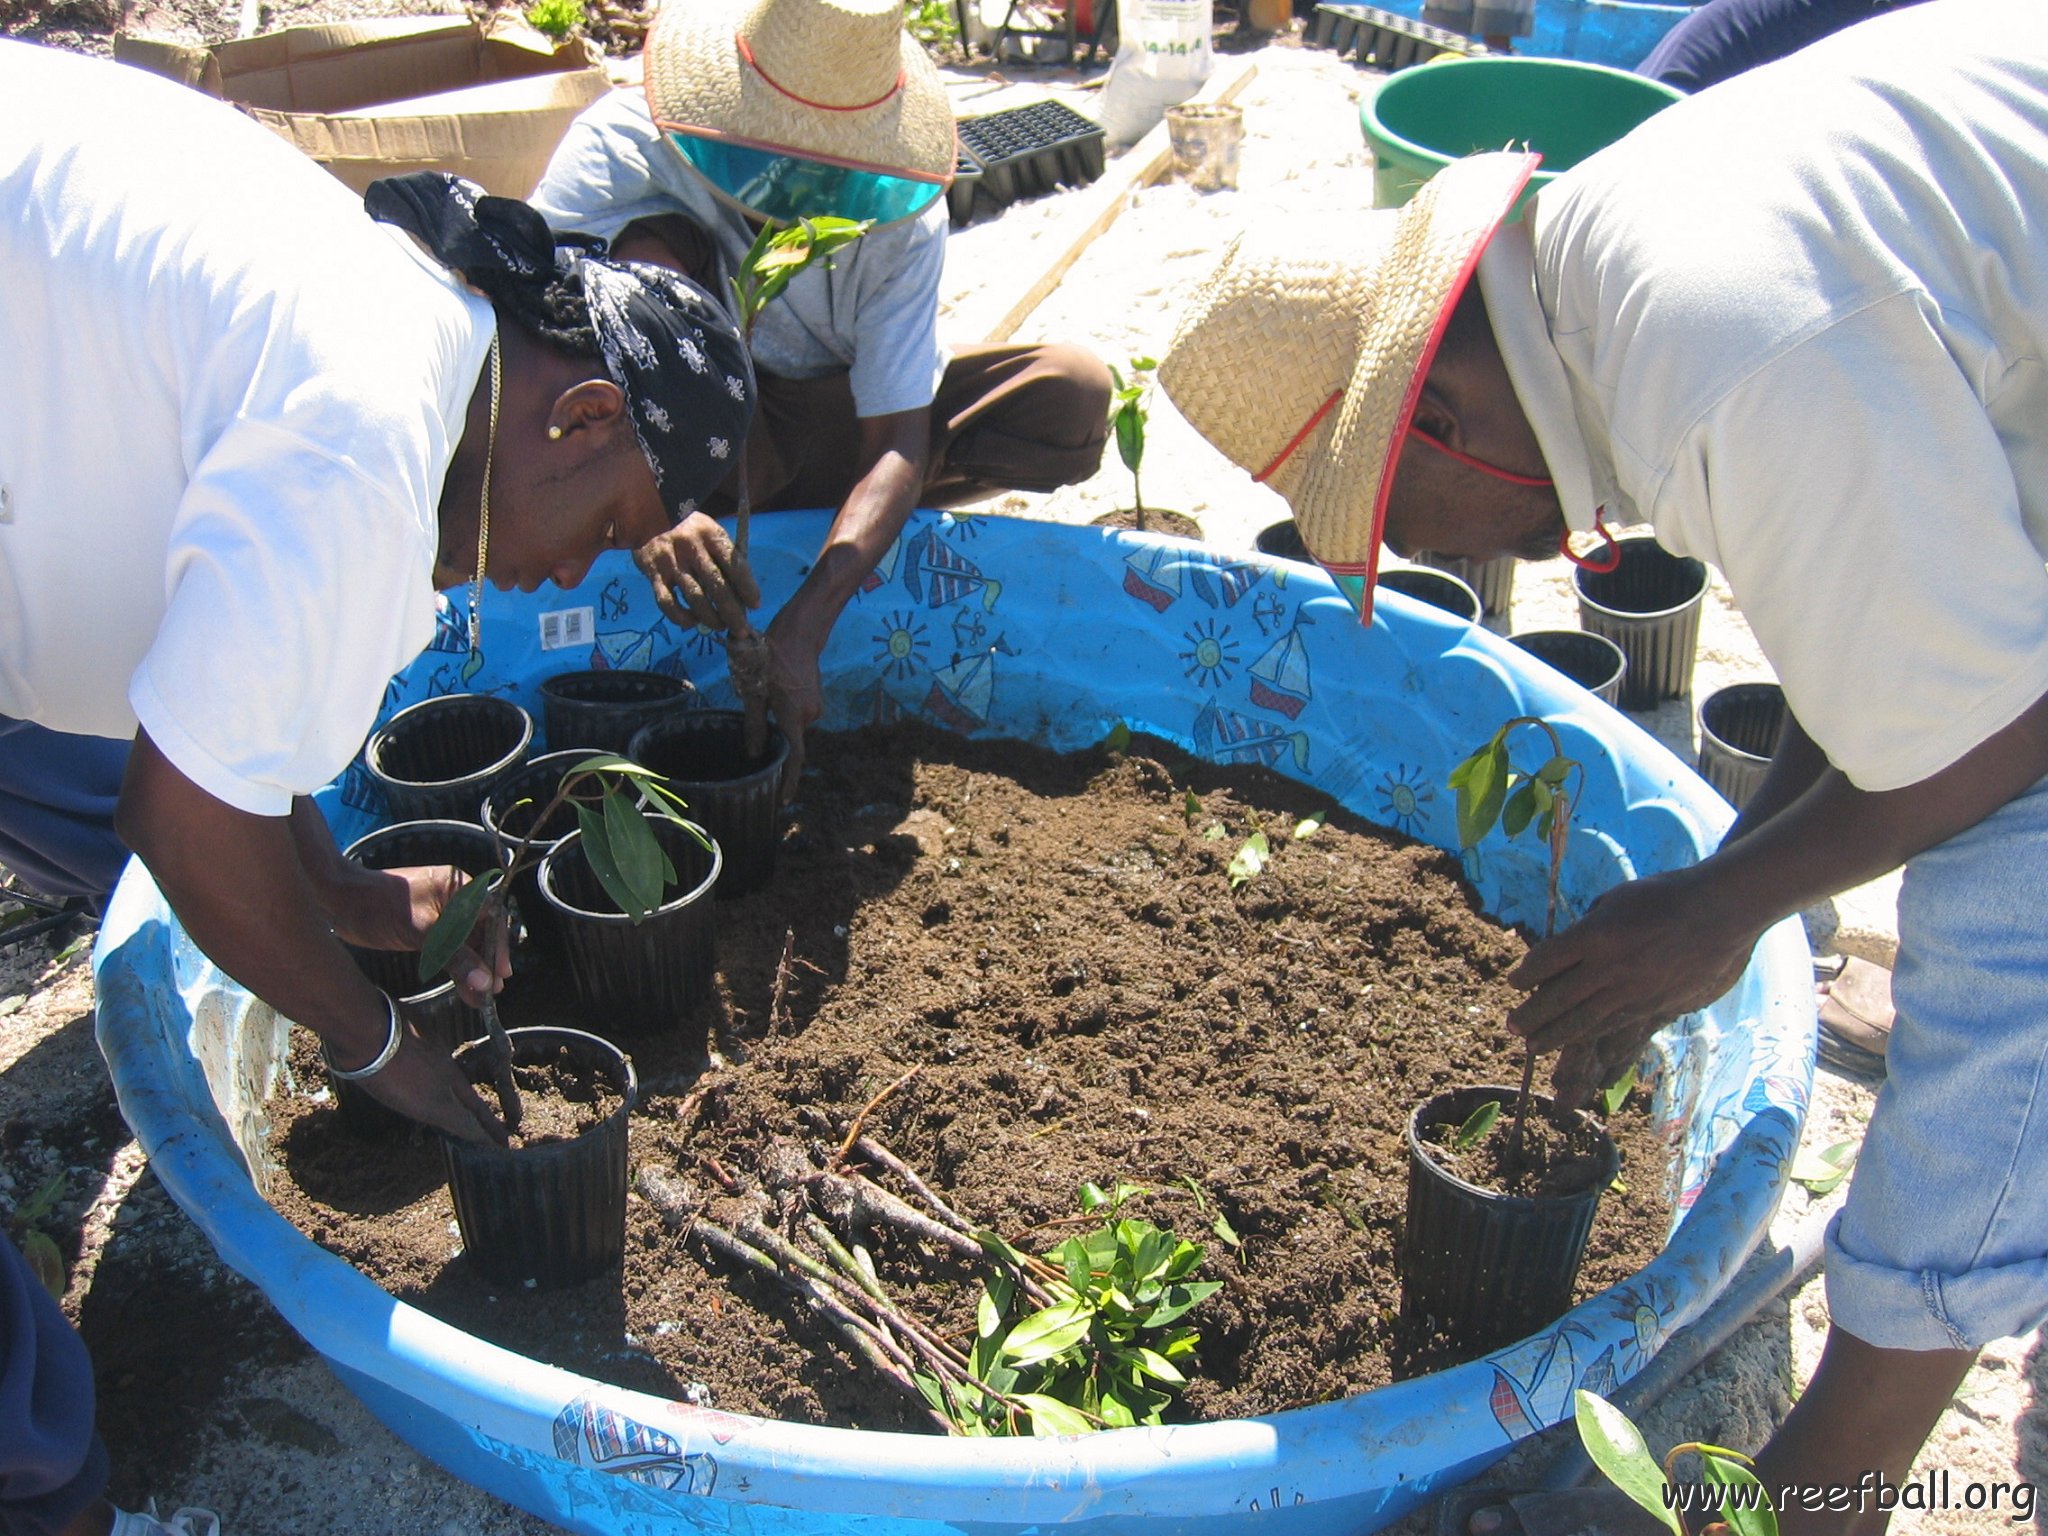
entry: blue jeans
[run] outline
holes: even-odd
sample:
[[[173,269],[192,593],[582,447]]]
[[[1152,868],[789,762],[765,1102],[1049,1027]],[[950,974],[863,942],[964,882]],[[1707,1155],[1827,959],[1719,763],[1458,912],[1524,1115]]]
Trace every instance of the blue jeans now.
[[[2048,779],[1991,816],[1908,864],[1899,901],[1900,949],[1892,986],[1897,1018],[1887,1052],[1887,1072],[1841,1214],[1828,1233],[1827,1294],[1832,1321],[1869,1345],[1910,1350],[1969,1348],[2030,1330],[2048,1315],[2048,1016]]]
[[[108,1475],[108,1455],[93,1428],[95,1398],[91,1364],[85,1347],[11,1241],[0,1234],[0,1536],[46,1536],[62,1529],[103,1494]]]
[[[1691,93],[1802,48],[1842,28],[1912,0],[1708,0],[1672,28],[1634,72]]]
[[[114,829],[114,815],[131,743],[96,737],[63,734],[0,714],[0,863],[33,891],[49,897],[84,897],[101,904],[111,889],[128,856]]]

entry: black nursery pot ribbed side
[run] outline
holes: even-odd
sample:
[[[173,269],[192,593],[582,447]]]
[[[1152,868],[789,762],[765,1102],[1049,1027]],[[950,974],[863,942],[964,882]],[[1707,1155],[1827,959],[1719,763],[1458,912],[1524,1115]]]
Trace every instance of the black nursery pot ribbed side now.
[[[710,993],[716,965],[716,922],[713,890],[722,865],[716,842],[707,850],[687,828],[666,817],[648,812],[645,819],[676,869],[681,884],[670,898],[637,924],[618,909],[588,863],[580,830],[562,839],[541,862],[541,898],[552,906],[580,1001],[594,1024],[615,1036],[673,1031],[685,1048],[702,1050],[710,1023],[701,1005]]]
[[[463,1001],[452,980],[423,981],[419,973],[419,955],[412,951],[376,950],[347,944],[348,951],[370,981],[396,1000],[401,1014],[433,1049],[446,1053],[483,1032],[480,1014]],[[345,849],[344,858],[365,868],[383,870],[448,864],[475,878],[496,867],[493,843],[487,831],[470,821],[432,820],[399,823],[368,834]],[[360,1083],[329,1078],[342,1123],[357,1134],[375,1138],[404,1128],[409,1122],[370,1096]]]
[[[1608,704],[1618,707],[1629,661],[1622,649],[1607,637],[1584,630],[1548,629],[1527,631],[1510,635],[1509,641],[1561,673]]]
[[[596,669],[559,674],[540,682],[543,739],[550,753],[572,749],[626,755],[632,738],[640,729],[686,706],[692,690],[687,680],[661,673],[622,669]]]
[[[1596,1137],[1599,1158],[1582,1190],[1541,1197],[1507,1196],[1469,1183],[1437,1163],[1425,1132],[1440,1124],[1461,1125],[1489,1098],[1503,1105],[1503,1125],[1519,1093],[1515,1088],[1489,1085],[1450,1090],[1418,1105],[1408,1124],[1409,1177],[1406,1225],[1400,1260],[1402,1322],[1467,1360],[1511,1344],[1554,1322],[1568,1309],[1600,1196],[1619,1174],[1619,1150],[1606,1132],[1584,1116],[1577,1117]],[[1557,1123],[1563,1115],[1547,1097],[1535,1097],[1536,1113]]]
[[[365,769],[384,795],[391,821],[448,820],[476,821],[482,800],[500,778],[524,762],[532,741],[534,723],[526,711],[510,701],[490,695],[452,694],[428,699],[399,712],[372,734],[364,750]]]
[[[745,750],[744,717],[740,711],[694,710],[675,715],[641,730],[632,741],[628,757],[669,780],[666,787],[685,801],[692,819],[703,825],[718,844],[724,861],[716,895],[721,901],[743,896],[766,886],[771,881],[780,837],[780,779],[788,754],[787,742],[771,728],[763,753],[750,756]]]
[[[487,1280],[509,1287],[559,1288],[581,1283],[620,1265],[624,1247],[628,1164],[627,1120],[637,1097],[637,1078],[629,1059],[610,1042],[581,1031],[546,1026],[509,1030],[516,1068],[560,1059],[585,1073],[602,1075],[621,1096],[621,1102],[602,1122],[573,1139],[514,1149],[442,1138],[450,1189],[467,1257]],[[492,1075],[480,1060],[488,1045],[471,1046],[459,1059],[476,1083],[487,1084]]]
[[[1700,560],[1669,554],[1650,535],[1634,534],[1617,539],[1618,563],[1610,572],[1580,568],[1574,572],[1582,628],[1612,640],[1627,655],[1628,667],[1620,692],[1620,708],[1633,711],[1649,710],[1665,699],[1681,697],[1691,688],[1702,604],[1708,585],[1708,570]]]

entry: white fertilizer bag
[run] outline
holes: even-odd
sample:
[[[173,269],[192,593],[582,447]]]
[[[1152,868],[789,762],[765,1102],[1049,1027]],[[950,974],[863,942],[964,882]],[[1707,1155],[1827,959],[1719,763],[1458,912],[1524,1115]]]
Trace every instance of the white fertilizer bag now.
[[[1120,146],[1134,142],[1162,120],[1165,109],[1196,94],[1213,69],[1211,0],[1118,0],[1119,48],[1105,82],[1100,113],[1109,143]]]

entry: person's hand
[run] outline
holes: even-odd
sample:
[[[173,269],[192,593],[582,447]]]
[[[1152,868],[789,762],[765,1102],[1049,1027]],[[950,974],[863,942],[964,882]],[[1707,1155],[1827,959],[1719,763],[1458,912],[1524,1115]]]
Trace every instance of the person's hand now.
[[[748,610],[759,606],[762,598],[750,568],[740,560],[729,536],[716,520],[700,512],[690,514],[680,524],[637,548],[634,561],[650,583],[659,607],[674,621],[718,631],[739,630],[746,624]]]
[[[1620,1077],[1658,1026],[1723,996],[1738,979],[1762,930],[1704,888],[1695,868],[1632,881],[1607,891],[1578,924],[1532,949],[1506,979],[1531,995],[1509,1013],[1508,1024],[1539,1053],[1562,1052],[1552,1074],[1559,1102],[1573,1107]]]
[[[362,872],[363,878],[353,881],[330,915],[338,938],[362,948],[416,952],[456,892],[469,882],[469,876],[447,865]],[[485,995],[500,992],[511,973],[509,926],[501,902],[487,928],[483,920],[445,968],[466,1003],[479,1008]]]
[[[357,1082],[371,1097],[415,1121],[467,1142],[508,1144],[506,1128],[450,1057],[424,1043],[410,1022],[400,1018],[401,1042],[397,1055],[383,1070]],[[343,1060],[343,1067],[360,1064]]]
[[[794,599],[771,622],[768,632],[773,663],[769,687],[769,702],[776,724],[790,747],[780,784],[784,801],[794,798],[805,759],[805,731],[823,715],[823,699],[819,657],[823,643],[803,621],[802,613],[791,614],[796,605]]]

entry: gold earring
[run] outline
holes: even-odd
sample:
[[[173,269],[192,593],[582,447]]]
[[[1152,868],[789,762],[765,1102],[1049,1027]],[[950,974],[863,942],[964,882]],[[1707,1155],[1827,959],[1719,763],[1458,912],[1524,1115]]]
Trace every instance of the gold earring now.
[[[558,440],[563,436],[562,428],[558,425],[551,425],[548,429],[547,435],[550,440]]]

